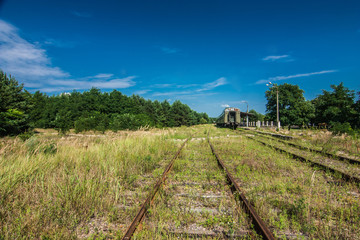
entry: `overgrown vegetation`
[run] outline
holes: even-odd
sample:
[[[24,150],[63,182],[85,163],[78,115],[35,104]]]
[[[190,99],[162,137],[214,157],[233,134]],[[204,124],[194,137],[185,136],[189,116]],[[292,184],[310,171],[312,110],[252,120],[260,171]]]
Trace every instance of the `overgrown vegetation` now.
[[[298,161],[242,136],[241,140],[234,138],[214,139],[213,141],[229,169],[244,189],[248,198],[260,215],[274,231],[276,237],[283,239],[293,238],[328,239],[358,239],[360,209],[359,200],[360,195],[358,185],[344,182],[335,175],[312,167],[305,163]]]
[[[172,132],[161,130],[123,132],[115,134],[110,132],[105,135],[80,135],[63,137],[49,133],[33,136],[24,142],[18,138],[3,138],[0,142],[0,239],[80,239],[103,235],[112,236],[121,235],[136,213],[147,192],[157,179],[170,159],[166,156],[174,154],[180,143],[169,140]]]
[[[172,128],[165,130],[155,129],[136,131],[108,131],[103,134],[73,134],[59,137],[54,130],[41,130],[33,136],[0,139],[0,239],[96,239],[121,238],[154,184],[186,137],[193,135],[194,139],[188,143],[177,160],[162,191],[156,196],[155,207],[150,209],[142,230],[136,232],[138,239],[162,239],[167,230],[178,231],[197,229],[203,231],[218,231],[236,235],[238,230],[247,230],[249,226],[246,215],[242,211],[235,212],[235,204],[226,187],[224,173],[219,169],[206,141],[207,130],[211,128],[210,136],[214,147],[244,191],[247,198],[271,228],[274,234],[280,238],[359,239],[358,233],[360,210],[359,201],[360,195],[359,186],[342,181],[334,175],[315,168],[265,147],[257,143],[235,134],[232,130],[204,125],[200,126]],[[333,138],[331,145],[354,144],[346,139],[329,134],[316,136],[309,130],[303,130],[301,138],[307,140],[311,137],[311,144],[318,140],[316,147]],[[178,239],[178,235],[169,234],[167,239]],[[316,131],[320,134],[326,131]]]

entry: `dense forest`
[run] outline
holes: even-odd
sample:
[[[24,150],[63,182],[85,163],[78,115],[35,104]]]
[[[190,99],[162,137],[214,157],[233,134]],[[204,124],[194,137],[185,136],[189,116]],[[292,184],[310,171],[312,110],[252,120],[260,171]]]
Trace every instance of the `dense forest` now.
[[[166,100],[162,102],[147,100],[137,95],[127,96],[116,90],[109,92],[101,92],[98,88],[93,88],[88,91],[80,92],[75,91],[58,95],[49,96],[38,91],[32,94],[25,90],[22,85],[18,83],[14,77],[8,77],[5,73],[0,71],[0,136],[11,135],[15,135],[33,128],[54,128],[63,133],[67,133],[72,127],[77,132],[92,130],[104,132],[109,129],[114,131],[127,129],[132,130],[138,129],[142,127],[172,127],[184,125],[188,126],[192,125],[208,123],[210,119],[206,113],[198,113],[192,110],[189,106],[178,101],[176,101],[171,104]]]

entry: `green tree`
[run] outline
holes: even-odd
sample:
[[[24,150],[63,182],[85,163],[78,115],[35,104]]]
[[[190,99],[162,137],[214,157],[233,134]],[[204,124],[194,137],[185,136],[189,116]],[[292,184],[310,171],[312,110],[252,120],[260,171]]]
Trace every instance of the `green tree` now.
[[[162,126],[166,126],[167,127],[171,126],[170,120],[171,118],[170,114],[171,108],[171,107],[170,103],[166,100],[162,101],[164,102],[161,102],[162,113],[163,117],[161,118]]]
[[[308,125],[314,117],[314,106],[308,101],[306,101],[303,95],[304,91],[300,89],[298,85],[294,85],[285,83],[284,84],[272,86],[272,87],[264,93],[268,101],[266,105],[267,116],[269,120],[276,121],[276,113],[277,109],[276,102],[276,88],[278,88],[279,94],[279,118],[281,125],[286,126],[297,125],[301,126]]]
[[[312,102],[315,107],[315,123],[325,123],[336,122],[343,123],[348,122],[352,125],[356,125],[358,113],[356,110],[355,97],[355,92],[352,90],[350,90],[343,85],[343,82],[338,85],[330,85],[333,91],[329,91],[323,90],[322,94],[317,96]]]
[[[33,95],[32,93],[31,103],[32,107],[29,113],[29,120],[32,126],[33,127],[44,128],[47,126],[46,121],[46,110],[47,98],[46,94],[44,94],[38,91],[36,91]]]
[[[356,103],[354,104],[354,108],[356,112],[355,114],[354,121],[354,127],[360,129],[360,91],[356,94],[358,94],[358,99]]]
[[[54,120],[55,128],[58,132],[62,134],[66,134],[70,129],[73,124],[71,120],[71,111],[65,110],[67,109],[61,109],[56,115],[55,122]]]
[[[28,114],[29,108],[29,102],[30,94],[23,90],[23,84],[19,85],[14,77],[9,77],[2,71],[0,71],[0,136],[11,135],[15,135],[21,133],[25,131],[29,128]]]
[[[188,105],[184,104],[183,104],[178,100],[177,100],[172,104],[170,112],[170,126],[183,126],[181,125],[189,126],[193,124],[194,123],[194,119],[195,117],[192,111]]]
[[[265,116],[262,114],[257,112],[253,109],[252,109],[248,112],[252,114],[253,115],[249,115],[249,122],[265,121],[264,120]]]

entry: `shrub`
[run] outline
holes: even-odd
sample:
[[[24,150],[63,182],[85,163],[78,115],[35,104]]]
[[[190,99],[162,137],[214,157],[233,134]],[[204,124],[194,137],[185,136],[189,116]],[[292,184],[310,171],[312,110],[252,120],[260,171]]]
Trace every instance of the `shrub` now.
[[[23,141],[25,141],[32,137],[34,134],[34,132],[30,131],[26,131],[26,132],[19,134],[18,137]]]
[[[355,132],[351,127],[350,123],[346,122],[342,123],[336,122],[330,122],[331,127],[330,130],[334,135],[340,135],[345,133],[349,135],[354,135],[355,133]]]

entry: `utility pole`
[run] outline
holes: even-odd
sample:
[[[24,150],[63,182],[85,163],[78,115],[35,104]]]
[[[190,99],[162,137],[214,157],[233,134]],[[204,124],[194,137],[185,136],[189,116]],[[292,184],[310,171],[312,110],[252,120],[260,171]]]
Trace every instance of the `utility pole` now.
[[[246,101],[240,101],[247,104],[247,110],[246,123],[246,127],[250,126],[249,125],[249,121],[248,117],[249,109],[248,102]]]
[[[279,130],[280,128],[279,113],[279,101],[278,94],[279,96],[278,91],[278,87],[276,84],[277,98],[277,126]]]
[[[247,120],[246,118],[247,123],[246,124],[248,128],[249,123],[248,116],[249,110],[248,103],[247,106]]]
[[[272,82],[268,82],[270,83],[266,84],[266,86],[271,86],[271,85],[275,87],[276,88],[277,102],[277,128],[280,129],[281,125],[279,119],[279,96],[278,85],[272,83]]]

